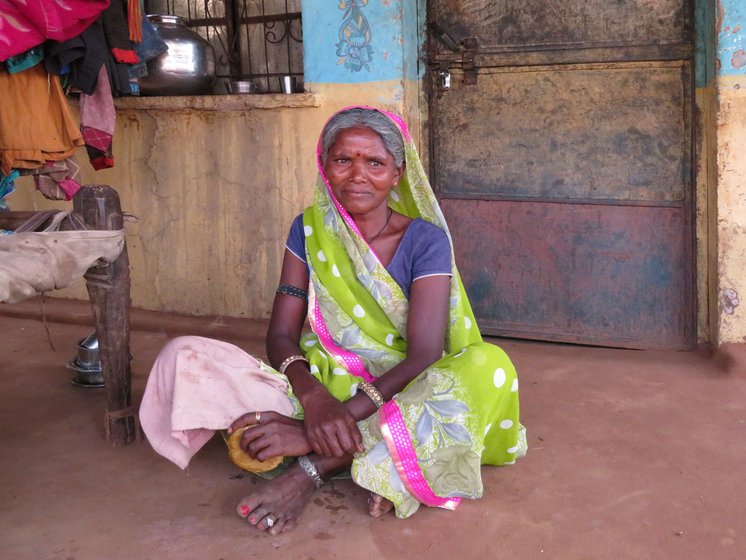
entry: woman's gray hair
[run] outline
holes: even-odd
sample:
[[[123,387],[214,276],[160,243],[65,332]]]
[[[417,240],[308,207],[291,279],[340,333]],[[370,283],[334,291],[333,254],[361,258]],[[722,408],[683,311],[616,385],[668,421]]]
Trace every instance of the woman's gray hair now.
[[[404,150],[404,145],[401,133],[395,124],[386,116],[375,109],[357,108],[351,108],[335,114],[327,123],[322,131],[322,162],[324,162],[339,133],[347,129],[360,126],[369,128],[380,136],[388,152],[392,155],[397,166],[401,166],[404,162],[405,155]]]

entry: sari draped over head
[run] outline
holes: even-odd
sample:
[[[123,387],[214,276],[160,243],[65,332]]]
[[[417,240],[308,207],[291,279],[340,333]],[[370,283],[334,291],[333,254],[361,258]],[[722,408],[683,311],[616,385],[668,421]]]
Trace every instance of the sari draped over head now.
[[[392,501],[400,518],[414,514],[420,503],[453,509],[461,498],[476,498],[482,495],[480,464],[509,465],[526,452],[525,432],[519,421],[518,384],[514,367],[503,350],[482,340],[451,251],[452,273],[444,355],[371,417],[358,423],[367,449],[354,457],[352,473],[356,483]],[[359,381],[371,381],[384,374],[406,357],[408,302],[404,292],[382,264],[344,208],[337,201],[323,171],[320,139],[317,151],[319,170],[313,204],[303,212],[306,258],[310,273],[308,315],[312,331],[301,338],[301,347],[310,363],[311,372],[338,398],[344,401],[356,393]],[[401,133],[405,148],[405,170],[398,184],[389,195],[388,207],[410,218],[421,218],[450,233],[405,123],[396,115],[380,111],[394,122]]]

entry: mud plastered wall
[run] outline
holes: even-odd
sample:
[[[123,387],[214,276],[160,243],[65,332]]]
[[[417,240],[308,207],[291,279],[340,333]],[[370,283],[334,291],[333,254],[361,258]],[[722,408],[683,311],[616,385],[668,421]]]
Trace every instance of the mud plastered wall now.
[[[316,174],[315,152],[318,133],[332,112],[353,104],[372,105],[406,115],[418,125],[418,14],[413,2],[328,2],[308,0],[303,2],[305,94],[290,95],[285,102],[246,102],[243,107],[229,96],[184,97],[127,99],[118,102],[114,144],[115,168],[93,172],[82,149],[77,156],[83,170],[83,183],[107,183],[119,190],[124,210],[139,219],[126,226],[132,276],[132,300],[134,307],[188,314],[268,318],[279,277],[288,229],[294,217],[312,201],[312,187]],[[27,178],[20,181],[11,201],[13,209],[70,208],[70,203],[54,203],[41,198]],[[83,281],[70,288],[53,292],[54,296],[87,299]]]
[[[721,0],[718,5],[717,38],[717,86],[719,103],[717,125],[717,222],[718,312],[719,316],[718,343],[746,342],[746,273],[746,166],[746,160],[743,156],[743,148],[746,144],[746,0]]]

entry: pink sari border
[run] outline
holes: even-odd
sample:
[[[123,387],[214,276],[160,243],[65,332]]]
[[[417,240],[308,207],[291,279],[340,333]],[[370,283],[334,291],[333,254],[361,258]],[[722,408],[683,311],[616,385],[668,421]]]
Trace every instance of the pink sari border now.
[[[409,133],[407,125],[401,117],[393,113],[379,109],[375,109],[388,117],[390,119],[398,126],[406,142],[411,141],[411,137]]]
[[[400,410],[395,401],[390,400],[379,409],[379,424],[396,469],[402,481],[412,496],[422,503],[428,506],[454,510],[460,502],[461,498],[443,498],[436,495],[432,490],[419,467],[417,457],[409,434]]]
[[[350,373],[358,377],[362,377],[366,382],[373,382],[376,378],[369,373],[359,357],[353,353],[338,347],[334,342],[328,329],[325,325],[317,299],[314,303],[312,320],[313,330],[318,337],[322,345],[335,359],[338,362],[344,363]]]

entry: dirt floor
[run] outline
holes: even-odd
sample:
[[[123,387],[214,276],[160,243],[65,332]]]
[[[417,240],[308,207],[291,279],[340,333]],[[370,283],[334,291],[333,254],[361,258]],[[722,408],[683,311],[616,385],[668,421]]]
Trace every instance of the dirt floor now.
[[[297,559],[371,558],[492,559],[745,559],[746,555],[746,358],[741,347],[731,348],[730,358],[699,352],[632,351],[496,340],[516,361],[521,385],[522,419],[529,432],[529,455],[510,468],[483,468],[484,498],[465,502],[454,512],[424,508],[407,521],[388,516],[375,520],[366,516],[366,495],[349,480],[330,482],[317,493],[294,533],[275,537],[257,532],[234,514],[235,503],[256,483],[229,463],[222,440],[214,438],[184,472],[155,454],[146,442],[108,448],[103,434],[104,391],[73,386],[65,363],[75,356],[77,342],[92,331],[87,302],[46,300],[50,346],[37,299],[0,308],[0,352],[3,356],[0,391],[0,558],[17,560],[224,559],[278,558]],[[263,322],[194,318],[134,311],[132,339],[134,401],[139,402],[151,363],[160,347],[173,335],[189,332],[228,340],[262,356]]]

